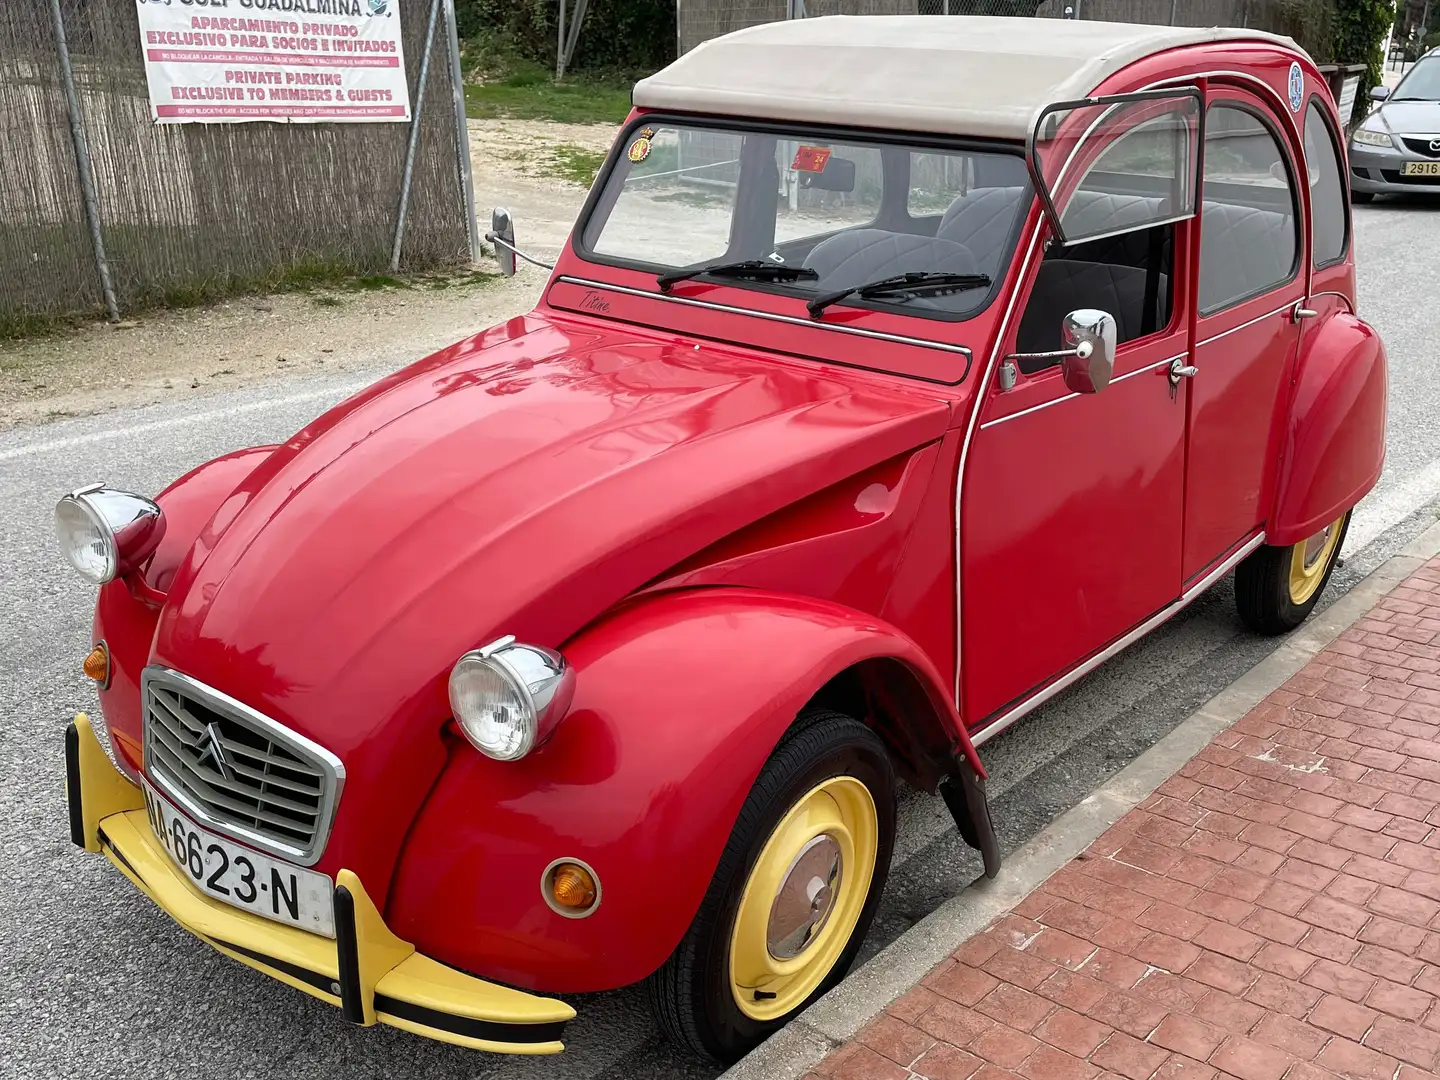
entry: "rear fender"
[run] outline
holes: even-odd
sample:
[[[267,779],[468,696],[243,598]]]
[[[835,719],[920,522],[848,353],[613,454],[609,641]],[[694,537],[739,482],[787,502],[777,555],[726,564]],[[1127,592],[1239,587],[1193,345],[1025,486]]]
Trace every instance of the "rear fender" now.
[[[1383,465],[1387,399],[1387,366],[1385,350],[1379,336],[1369,325],[1349,313],[1337,313],[1314,332],[1299,360],[1276,487],[1276,502],[1267,527],[1267,544],[1286,547],[1312,536],[1352,507],[1376,484]]]
[[[548,743],[517,763],[494,762],[454,737],[446,768],[408,835],[387,904],[387,920],[397,934],[446,963],[525,988],[563,993],[610,989],[646,978],[671,954],[692,921],[745,799],[773,748],[801,710],[823,689],[838,695],[846,672],[882,660],[911,672],[931,715],[916,720],[929,728],[908,735],[908,754],[946,758],[922,764],[916,771],[967,779],[977,789],[984,774],[930,661],[898,630],[872,617],[832,603],[755,590],[715,588],[646,595],[586,630],[563,649],[577,671],[575,703]],[[593,867],[601,884],[601,902],[590,917],[570,920],[551,911],[540,898],[541,877],[552,860],[575,857]]]

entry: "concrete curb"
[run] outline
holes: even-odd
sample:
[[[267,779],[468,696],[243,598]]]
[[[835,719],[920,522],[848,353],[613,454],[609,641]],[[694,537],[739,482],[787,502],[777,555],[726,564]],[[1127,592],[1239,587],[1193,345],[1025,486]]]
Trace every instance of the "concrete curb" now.
[[[1440,526],[1437,522],[1322,612],[1309,620],[1272,653],[1222,691],[1080,803],[1063,814],[1009,858],[997,880],[980,879],[921,920],[789,1024],[724,1073],[719,1080],[797,1080],[918,981],[962,943],[1002,915],[1083,850],[1210,742],[1298,671],[1338,635],[1366,614],[1381,598],[1440,551]]]

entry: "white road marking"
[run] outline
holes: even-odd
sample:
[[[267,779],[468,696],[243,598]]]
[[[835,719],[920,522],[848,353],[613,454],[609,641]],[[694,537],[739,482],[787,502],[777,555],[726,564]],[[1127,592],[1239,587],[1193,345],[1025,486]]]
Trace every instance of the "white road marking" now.
[[[338,402],[377,380],[367,379],[281,397],[248,402],[206,412],[184,415],[20,446],[0,451],[0,463],[24,457],[96,443],[121,440],[155,431],[220,421],[233,416],[331,398]]]
[[[1387,530],[1405,519],[1422,506],[1440,496],[1440,460],[1436,460],[1411,474],[1388,490],[1383,490],[1362,501],[1355,511],[1346,538],[1346,551],[1352,554],[1363,548]]]

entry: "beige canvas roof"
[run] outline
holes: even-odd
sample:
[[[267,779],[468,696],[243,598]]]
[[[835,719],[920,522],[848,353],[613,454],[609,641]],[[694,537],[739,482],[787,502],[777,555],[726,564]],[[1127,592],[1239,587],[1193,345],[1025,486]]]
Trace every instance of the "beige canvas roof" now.
[[[1258,41],[1301,52],[1291,39],[1255,30],[1158,26],[1058,19],[967,16],[832,16],[760,25],[705,42],[635,86],[633,103],[640,107],[748,117],[1023,140],[1043,104],[1087,96],[1108,76],[1146,56],[1181,46],[1218,41]]]

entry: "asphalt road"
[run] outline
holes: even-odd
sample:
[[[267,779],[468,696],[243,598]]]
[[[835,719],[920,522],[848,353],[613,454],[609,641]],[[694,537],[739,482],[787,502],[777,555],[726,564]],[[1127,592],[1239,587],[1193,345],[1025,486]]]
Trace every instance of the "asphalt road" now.
[[[87,644],[93,592],[62,565],[54,550],[49,513],[57,494],[93,477],[152,492],[179,473],[228,449],[281,439],[357,385],[331,379],[210,398],[198,406],[133,410],[0,434],[0,778],[0,1077],[390,1077],[507,1080],[564,1076],[569,1080],[713,1077],[717,1069],[677,1057],[658,1041],[635,990],[579,998],[564,1060],[503,1058],[455,1050],[384,1028],[361,1030],[345,1026],[337,1012],[226,959],[179,930],[101,860],[70,847],[62,798],[61,729],[71,713],[93,707],[93,696],[76,671]],[[984,748],[996,818],[1007,850],[1024,842],[1275,646],[1241,631],[1227,580],[1180,617]],[[1383,204],[1356,210],[1361,307],[1386,338],[1391,358],[1391,431],[1386,475],[1355,517],[1344,565],[1325,596],[1331,601],[1440,514],[1440,366],[1435,349],[1434,282],[1440,281],[1440,207]],[[960,843],[938,799],[911,792],[904,798],[894,868],[867,955],[974,880],[979,861]]]

